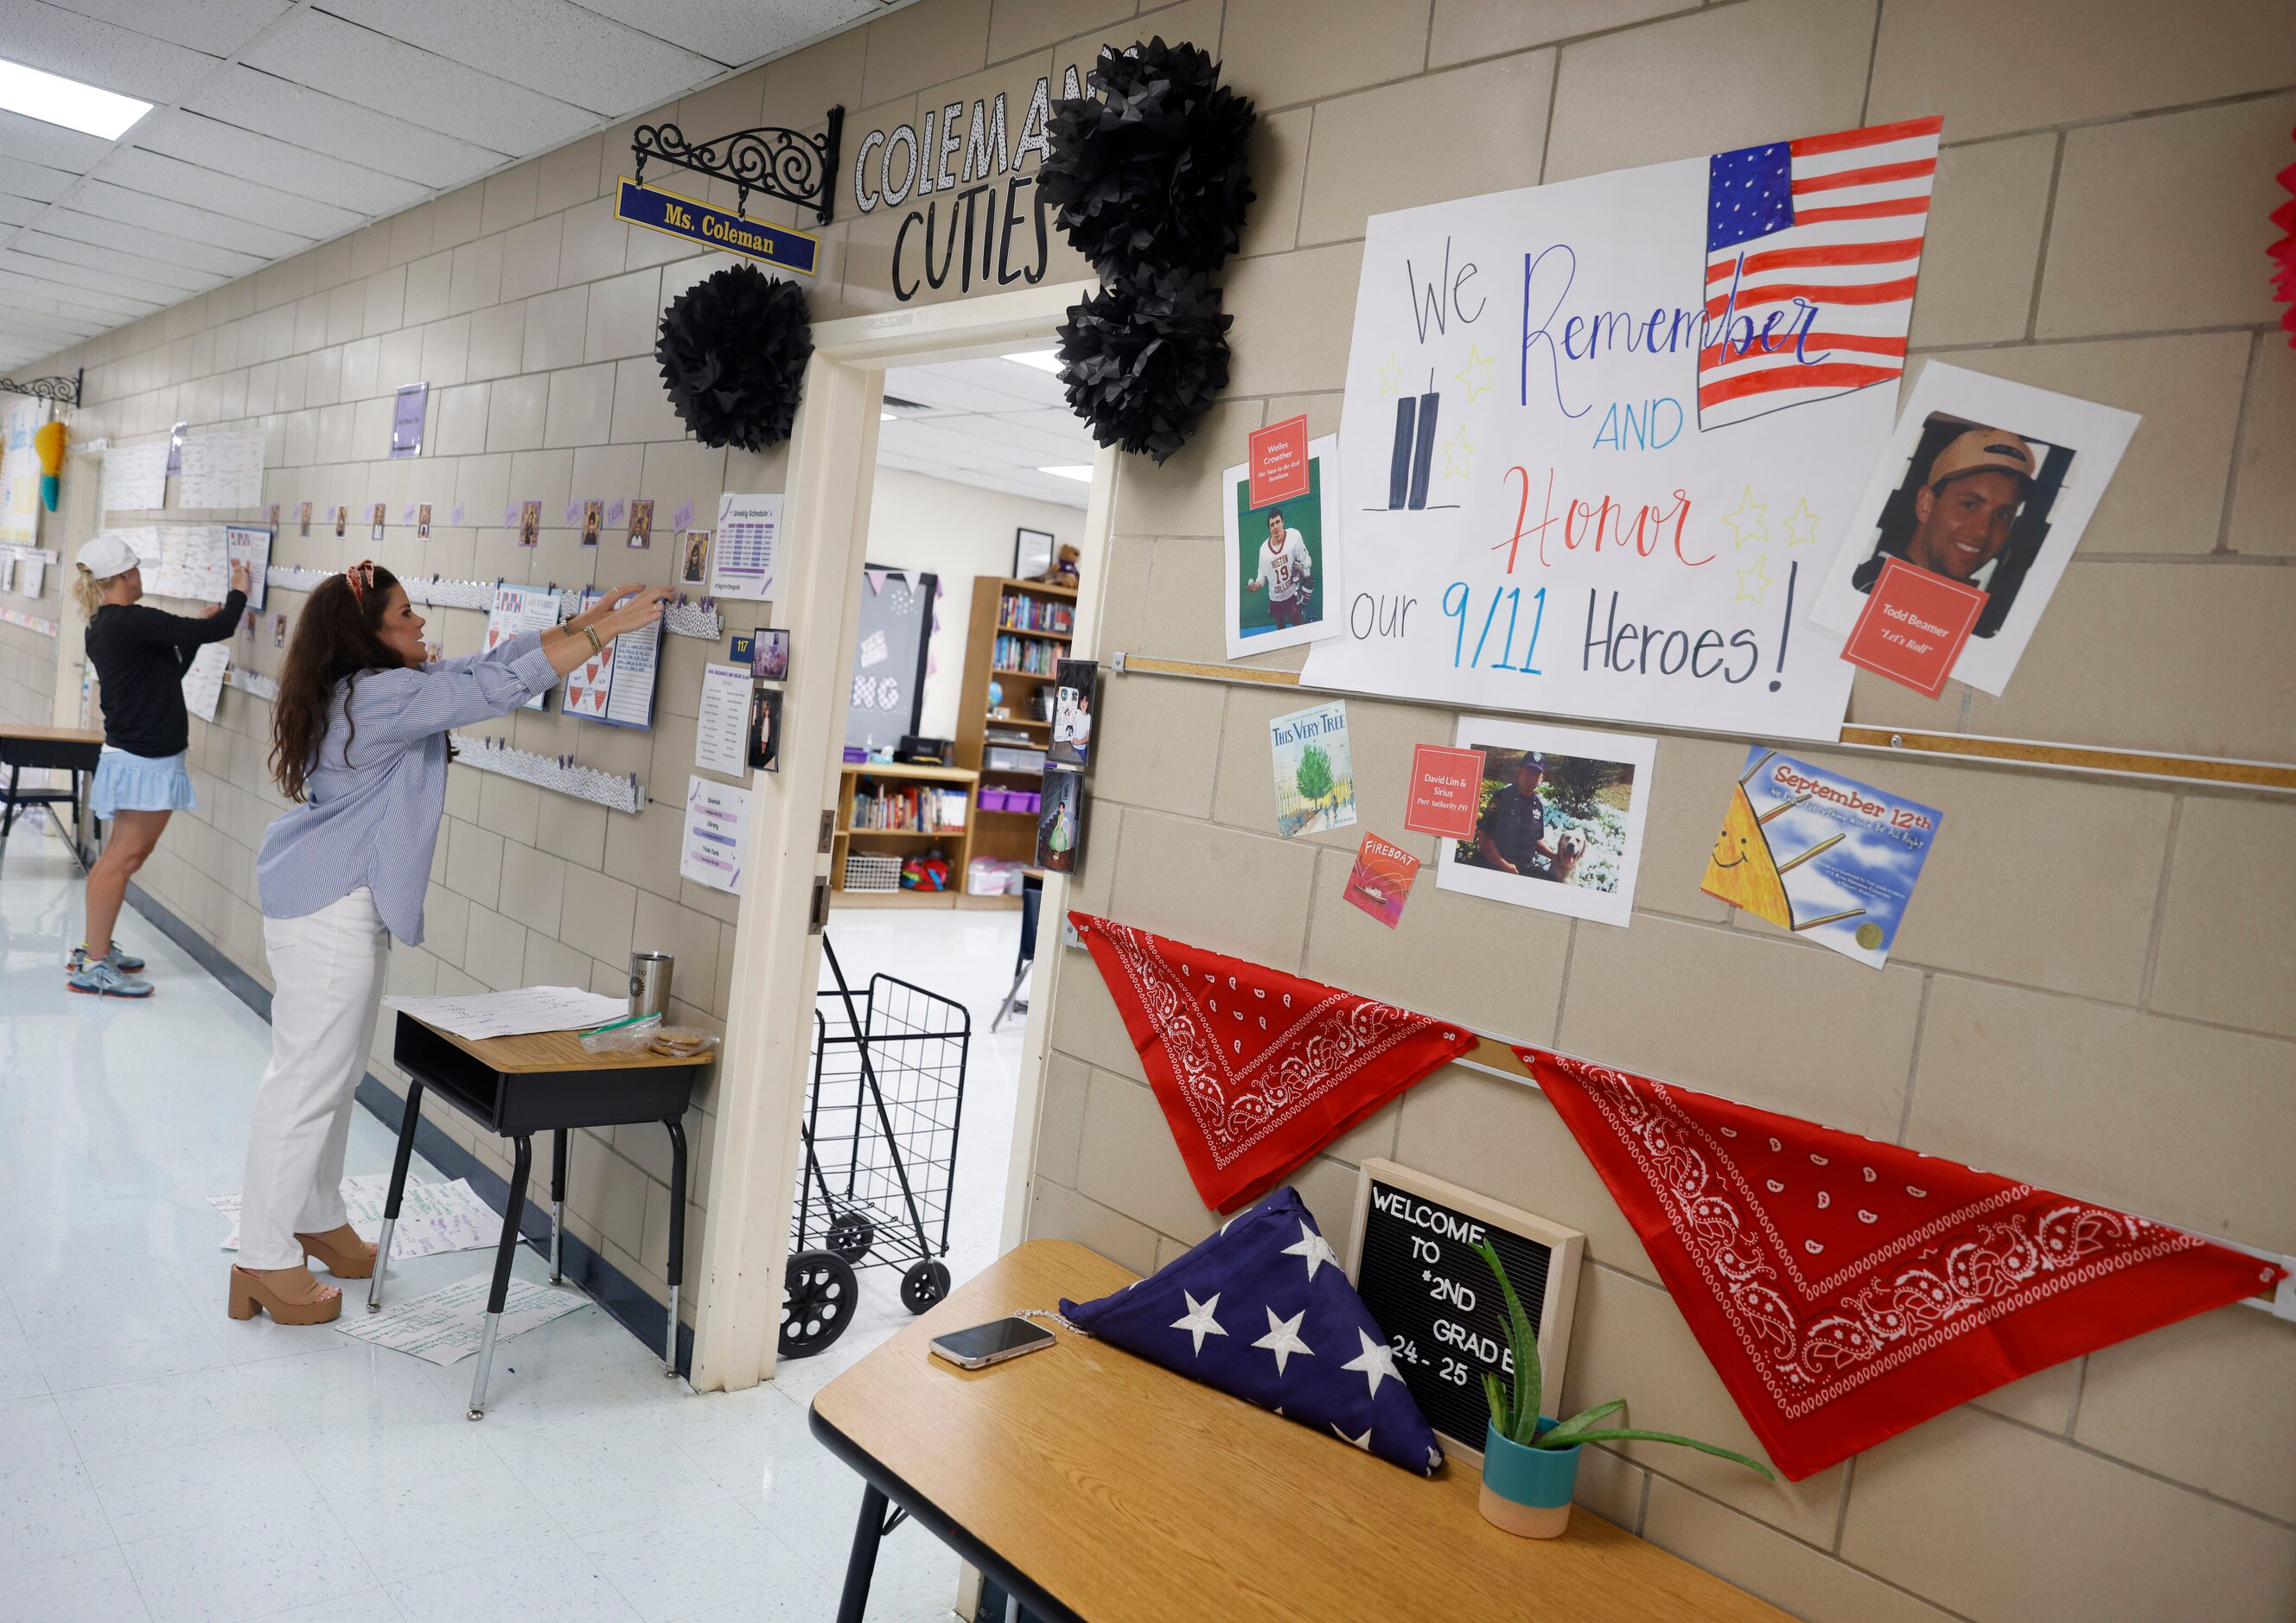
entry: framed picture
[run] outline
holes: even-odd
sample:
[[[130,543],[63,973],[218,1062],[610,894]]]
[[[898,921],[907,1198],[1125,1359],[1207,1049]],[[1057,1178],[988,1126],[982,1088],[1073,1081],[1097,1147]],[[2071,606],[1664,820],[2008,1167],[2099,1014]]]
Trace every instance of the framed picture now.
[[[1472,834],[1439,844],[1438,888],[1623,927],[1628,923],[1651,795],[1655,739],[1464,715],[1457,719],[1455,744],[1480,753],[1484,762]]]
[[[1016,529],[1014,558],[1011,578],[1022,580],[1037,579],[1047,573],[1053,565],[1056,553],[1056,541],[1053,533],[1023,528]]]
[[[756,678],[771,681],[786,681],[791,667],[791,634],[786,628],[759,628],[755,634],[752,652],[753,675]]]
[[[689,529],[680,533],[678,538],[679,558],[678,585],[706,588],[708,582],[708,565],[711,532],[707,529]]]

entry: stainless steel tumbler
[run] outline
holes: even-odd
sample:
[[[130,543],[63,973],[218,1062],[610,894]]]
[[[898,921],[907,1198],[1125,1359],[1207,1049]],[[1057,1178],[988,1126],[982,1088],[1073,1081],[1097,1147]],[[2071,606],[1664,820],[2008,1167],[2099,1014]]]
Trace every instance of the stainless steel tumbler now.
[[[647,952],[634,952],[630,963],[629,991],[632,1016],[659,1015],[666,1018],[670,997],[675,960],[672,955]]]

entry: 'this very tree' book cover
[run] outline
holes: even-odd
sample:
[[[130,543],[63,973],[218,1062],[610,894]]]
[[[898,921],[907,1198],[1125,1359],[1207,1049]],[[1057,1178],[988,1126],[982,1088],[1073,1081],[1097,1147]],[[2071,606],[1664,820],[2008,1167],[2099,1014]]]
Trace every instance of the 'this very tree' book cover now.
[[[1357,819],[1345,703],[1337,701],[1275,717],[1270,724],[1277,831],[1286,838],[1354,825]]]

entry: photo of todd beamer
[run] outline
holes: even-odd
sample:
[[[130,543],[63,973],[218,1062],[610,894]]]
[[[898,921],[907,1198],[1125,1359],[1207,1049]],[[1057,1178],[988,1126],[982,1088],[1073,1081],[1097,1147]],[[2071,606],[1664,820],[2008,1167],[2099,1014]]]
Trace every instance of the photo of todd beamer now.
[[[1931,361],[1924,365],[1854,512],[1810,611],[1814,624],[1847,635],[1853,630],[1886,563],[1892,558],[1987,595],[1949,676],[1995,695],[2001,694],[2140,420],[2136,414]]]
[[[1653,739],[1471,717],[1457,723],[1456,746],[1482,751],[1485,763],[1475,832],[1468,839],[1443,841],[1439,848],[1438,887],[1623,927],[1630,915],[1656,750]]]
[[[1226,553],[1226,637],[1230,659],[1337,635],[1342,599],[1336,574],[1340,553],[1337,501],[1330,497],[1338,469],[1337,438],[1328,436],[1308,442],[1308,488],[1306,494],[1252,508],[1247,465],[1233,466],[1223,472],[1223,525]]]

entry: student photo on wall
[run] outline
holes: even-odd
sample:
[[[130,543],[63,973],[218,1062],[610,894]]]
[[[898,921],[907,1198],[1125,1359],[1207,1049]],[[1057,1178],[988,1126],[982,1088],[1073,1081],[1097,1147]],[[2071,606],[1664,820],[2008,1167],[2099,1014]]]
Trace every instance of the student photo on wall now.
[[[1083,805],[1083,775],[1076,770],[1048,765],[1043,772],[1034,865],[1046,871],[1065,874],[1074,873],[1081,842]]]
[[[1066,766],[1083,766],[1087,763],[1093,720],[1092,712],[1096,662],[1082,660],[1059,660],[1057,666],[1049,758]]]
[[[430,537],[431,514],[431,504],[426,503],[418,505],[416,529],[418,540],[428,541]]]
[[[380,542],[384,539],[386,521],[386,504],[381,503],[374,503],[371,510],[371,541]]]
[[[777,772],[782,710],[783,695],[780,690],[760,687],[753,690],[750,737],[749,761],[751,768]]]
[[[346,535],[348,513],[347,504],[337,504],[333,511],[334,533],[337,538],[344,538]]]
[[[310,535],[313,514],[314,504],[308,500],[299,504],[299,521],[300,537],[308,538]]]
[[[586,547],[598,546],[604,510],[603,502],[593,500],[584,503],[580,545]]]
[[[650,548],[652,522],[654,504],[652,499],[636,499],[630,503],[626,545],[630,548]]]
[[[2139,421],[2136,414],[1931,360],[1905,397],[1899,417],[1857,504],[1835,529],[1830,515],[1817,514],[1811,526],[1821,545],[1842,537],[1812,599],[1812,623],[1848,637],[1875,601],[1873,595],[1892,561],[1940,582],[1922,599],[1949,594],[1974,607],[1974,619],[1948,675],[1989,693],[2001,693],[2101,498]],[[1892,601],[1884,606],[1902,616],[1909,606]]]
[[[790,631],[781,628],[760,628],[756,632],[753,648],[753,676],[769,681],[785,681],[789,676],[791,653]]]
[[[541,504],[538,500],[522,503],[521,509],[518,545],[522,548],[533,548],[538,545],[541,512]]]
[[[1245,464],[1224,471],[1223,530],[1226,551],[1226,639],[1230,659],[1331,637],[1341,632],[1337,502],[1326,499],[1338,465],[1336,436],[1310,441],[1308,492],[1254,508]]]
[[[681,585],[706,588],[708,578],[707,566],[710,533],[707,529],[685,531],[681,537],[681,561],[678,580]]]

